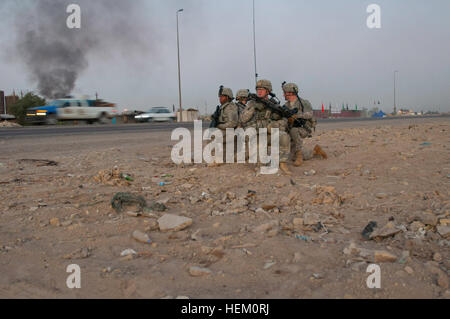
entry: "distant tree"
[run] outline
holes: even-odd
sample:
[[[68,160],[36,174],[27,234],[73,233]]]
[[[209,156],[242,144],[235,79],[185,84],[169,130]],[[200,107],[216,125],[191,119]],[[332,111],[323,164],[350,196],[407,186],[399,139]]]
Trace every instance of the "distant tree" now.
[[[45,105],[46,101],[42,98],[35,94],[31,92],[25,95],[17,102],[11,106],[11,112],[16,118],[20,124],[24,124],[25,120],[26,113],[29,108],[41,106]]]

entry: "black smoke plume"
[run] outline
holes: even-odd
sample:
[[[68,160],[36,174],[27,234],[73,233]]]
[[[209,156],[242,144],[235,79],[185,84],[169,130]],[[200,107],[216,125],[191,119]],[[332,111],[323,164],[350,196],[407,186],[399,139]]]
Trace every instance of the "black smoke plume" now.
[[[26,66],[30,73],[31,79],[36,83],[39,93],[47,98],[59,98],[70,94],[73,90],[80,75],[89,65],[88,61],[89,55],[107,55],[108,51],[123,50],[144,53],[148,52],[148,47],[142,36],[145,32],[143,10],[143,1],[139,0],[128,1],[116,0],[36,0],[29,2],[24,1],[16,10],[16,55]],[[68,29],[66,22],[69,15],[66,11],[67,6],[73,2],[81,6],[81,29]],[[151,41],[148,37],[145,41]]]

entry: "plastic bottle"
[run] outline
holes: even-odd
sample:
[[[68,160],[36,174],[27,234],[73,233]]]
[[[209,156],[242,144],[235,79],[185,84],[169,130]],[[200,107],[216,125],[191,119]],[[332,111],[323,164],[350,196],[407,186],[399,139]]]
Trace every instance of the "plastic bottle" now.
[[[137,230],[133,232],[132,237],[139,242],[151,244],[151,240],[148,235],[140,231]]]

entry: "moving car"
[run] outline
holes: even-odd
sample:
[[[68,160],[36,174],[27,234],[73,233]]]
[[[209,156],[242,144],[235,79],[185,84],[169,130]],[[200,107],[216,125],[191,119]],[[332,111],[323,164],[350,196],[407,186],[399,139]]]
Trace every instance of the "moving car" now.
[[[108,123],[111,118],[114,117],[117,111],[113,104],[106,103],[100,100],[61,99],[51,101],[44,106],[27,109],[26,120],[31,123],[44,123],[48,125],[55,125],[58,121],[77,120],[84,120],[90,123],[97,121],[103,124]]]
[[[141,122],[154,122],[165,121],[172,122],[176,121],[177,117],[175,113],[171,112],[168,108],[164,107],[154,107],[146,113],[145,113],[135,116],[135,120]]]

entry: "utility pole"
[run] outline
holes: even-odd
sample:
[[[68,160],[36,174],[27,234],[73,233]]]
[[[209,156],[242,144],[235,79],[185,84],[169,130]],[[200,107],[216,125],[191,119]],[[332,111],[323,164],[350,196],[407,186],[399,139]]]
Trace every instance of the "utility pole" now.
[[[256,47],[256,29],[255,10],[255,0],[253,0],[253,33],[254,51],[254,58],[255,76],[255,84],[257,83],[258,79],[257,66]]]
[[[177,40],[178,60],[178,72],[179,92],[179,102],[180,116],[180,120],[182,123],[183,119],[182,99],[181,90],[181,73],[180,68],[181,70],[180,61],[180,54],[179,35],[179,19],[178,19],[180,11],[181,12],[183,12],[183,9],[179,9],[176,14],[177,20]]]
[[[394,71],[394,115],[398,114],[397,113],[396,100],[396,75],[398,72],[399,71]]]

